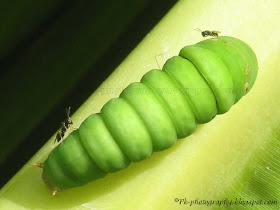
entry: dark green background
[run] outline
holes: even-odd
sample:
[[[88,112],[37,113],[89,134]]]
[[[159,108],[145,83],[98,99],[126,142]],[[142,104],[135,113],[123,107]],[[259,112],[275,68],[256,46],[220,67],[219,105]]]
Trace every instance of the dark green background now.
[[[0,168],[1,174],[0,183],[1,187],[37,152],[59,127],[61,122],[65,119],[65,107],[70,106],[73,112],[79,107],[110,74],[156,24],[176,2],[175,0],[137,0],[133,1],[125,0],[89,1],[91,0],[75,1],[52,0],[48,1],[32,0],[27,1],[15,0],[0,0],[0,114],[1,118],[0,125]]]

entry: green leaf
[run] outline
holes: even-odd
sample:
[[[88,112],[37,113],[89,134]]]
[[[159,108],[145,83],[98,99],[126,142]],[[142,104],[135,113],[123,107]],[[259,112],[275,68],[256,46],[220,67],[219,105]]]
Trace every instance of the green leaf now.
[[[255,50],[259,63],[259,73],[255,84],[251,91],[235,105],[228,113],[218,116],[209,123],[199,126],[197,130],[193,135],[181,140],[173,147],[165,151],[156,153],[150,158],[139,163],[132,164],[126,169],[84,186],[63,191],[52,197],[50,192],[41,179],[41,171],[33,167],[33,163],[42,162],[53,148],[53,136],[49,141],[10,181],[0,192],[0,207],[8,209],[29,208],[57,208],[77,209],[98,208],[127,209],[184,209],[191,206],[178,203],[179,199],[194,200],[231,200],[238,199],[249,200],[253,199],[274,200],[279,199],[279,159],[280,91],[279,63],[280,49],[276,44],[280,38],[277,28],[280,15],[274,9],[280,7],[279,1],[272,1],[268,3],[245,1],[190,1],[186,0],[179,2],[145,38],[137,47],[72,117],[76,127],[88,116],[93,113],[99,112],[101,108],[110,98],[118,96],[122,89],[132,82],[139,81],[143,74],[159,65],[162,66],[167,59],[177,54],[183,46],[200,41],[203,37],[192,29],[197,28],[222,31],[222,35],[234,36],[249,44]],[[262,204],[251,206],[252,209],[279,209],[279,203],[272,205]],[[192,204],[193,208],[197,209],[210,208],[206,205]],[[232,209],[243,208],[242,204],[231,204]],[[224,203],[221,208],[229,208]],[[220,208],[213,204],[211,208]]]

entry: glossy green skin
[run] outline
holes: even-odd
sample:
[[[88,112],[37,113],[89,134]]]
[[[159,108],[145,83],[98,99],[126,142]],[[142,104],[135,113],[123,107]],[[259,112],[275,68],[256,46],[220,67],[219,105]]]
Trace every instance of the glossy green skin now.
[[[116,172],[127,167],[132,162],[136,162],[149,158],[154,151],[161,151],[174,145],[178,138],[186,137],[195,131],[197,123],[206,123],[213,119],[216,115],[227,112],[231,107],[235,103],[251,89],[256,79],[258,67],[256,56],[250,47],[242,41],[232,37],[218,37],[199,42],[195,45],[187,46],[180,51],[179,56],[175,56],[168,60],[163,67],[163,71],[157,70],[152,70],[143,76],[141,81],[130,84],[121,94],[119,98],[112,99],[105,104],[100,113],[89,116],[81,125],[79,129],[73,132],[59,145],[51,152],[48,158],[43,164],[43,179],[52,190],[60,190],[83,185],[96,179],[103,177],[108,173]]]

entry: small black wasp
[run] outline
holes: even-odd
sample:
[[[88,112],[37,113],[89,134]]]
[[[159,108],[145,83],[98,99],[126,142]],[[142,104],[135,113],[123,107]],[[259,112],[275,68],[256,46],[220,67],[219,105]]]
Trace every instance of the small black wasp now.
[[[222,32],[217,31],[213,31],[207,30],[203,31],[198,28],[196,29],[194,30],[196,30],[202,33],[201,34],[203,37],[212,36],[214,37],[219,35],[217,34]]]
[[[66,113],[67,117],[66,120],[65,120],[61,123],[61,127],[57,134],[55,139],[54,142],[55,144],[56,140],[58,143],[64,136],[67,130],[70,126],[72,123],[73,125],[73,123],[70,117],[70,108],[72,107],[68,107],[67,109],[66,107]]]

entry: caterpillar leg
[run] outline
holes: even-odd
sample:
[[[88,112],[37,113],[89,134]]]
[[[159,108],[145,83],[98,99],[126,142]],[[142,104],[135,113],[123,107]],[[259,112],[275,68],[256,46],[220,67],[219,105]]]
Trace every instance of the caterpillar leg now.
[[[55,189],[52,191],[52,195],[55,196],[58,191]]]
[[[167,50],[168,49],[164,49],[164,51],[163,52],[159,54],[155,53],[155,59],[157,63],[158,68],[161,69],[162,69],[163,65],[160,66],[158,58],[166,54]],[[164,65],[164,62],[163,63]]]
[[[35,163],[32,165],[40,168],[44,167],[43,166],[43,163]]]

